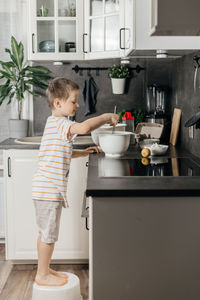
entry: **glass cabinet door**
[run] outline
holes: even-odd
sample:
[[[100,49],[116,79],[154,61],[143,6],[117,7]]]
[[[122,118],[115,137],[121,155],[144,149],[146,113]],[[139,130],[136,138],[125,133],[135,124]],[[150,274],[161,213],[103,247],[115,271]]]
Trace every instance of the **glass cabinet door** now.
[[[31,0],[30,9],[31,28],[32,44],[31,58],[48,60],[49,59],[64,60],[76,58],[82,59],[83,57],[82,47],[83,21],[83,0]]]
[[[101,58],[105,58],[122,57],[129,53],[134,49],[130,48],[135,46],[134,40],[135,38],[135,28],[134,24],[135,18],[134,19],[135,9],[134,4],[136,0],[85,0],[86,7],[85,8],[85,44],[85,57],[89,59]]]
[[[119,33],[120,29],[119,14],[119,0],[91,0],[90,3],[90,18],[89,16],[90,22],[90,52],[103,51],[110,50],[110,51],[119,49]]]

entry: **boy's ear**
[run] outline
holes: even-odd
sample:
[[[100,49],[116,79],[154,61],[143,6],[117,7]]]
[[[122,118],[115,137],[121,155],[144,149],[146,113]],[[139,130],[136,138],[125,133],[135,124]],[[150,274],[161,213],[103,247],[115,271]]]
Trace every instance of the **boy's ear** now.
[[[61,100],[59,98],[55,98],[54,100],[54,104],[55,108],[60,108],[61,106]]]

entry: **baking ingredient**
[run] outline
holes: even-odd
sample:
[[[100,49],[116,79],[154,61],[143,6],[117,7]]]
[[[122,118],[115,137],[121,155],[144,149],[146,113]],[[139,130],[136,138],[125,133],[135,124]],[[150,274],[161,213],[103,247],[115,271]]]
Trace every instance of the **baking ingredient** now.
[[[146,158],[146,157],[150,156],[151,152],[150,153],[150,149],[146,148],[143,148],[141,152],[141,155]]]

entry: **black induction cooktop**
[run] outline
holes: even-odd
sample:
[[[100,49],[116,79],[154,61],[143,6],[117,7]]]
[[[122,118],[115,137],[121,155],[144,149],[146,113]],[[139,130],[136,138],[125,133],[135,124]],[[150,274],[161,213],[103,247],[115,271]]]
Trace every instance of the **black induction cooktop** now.
[[[159,157],[145,158],[138,159],[122,158],[117,159],[109,158],[105,156],[105,157],[99,159],[98,165],[99,171],[99,177],[118,177],[149,176],[200,176],[200,166],[194,161],[190,158],[186,157],[168,158]]]

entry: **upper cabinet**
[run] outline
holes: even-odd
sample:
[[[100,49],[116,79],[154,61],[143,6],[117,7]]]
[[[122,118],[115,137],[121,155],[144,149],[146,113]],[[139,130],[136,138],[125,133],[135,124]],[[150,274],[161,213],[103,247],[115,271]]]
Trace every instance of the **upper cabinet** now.
[[[83,29],[83,0],[29,0],[29,43],[28,58],[31,60],[64,60],[83,59],[82,43]]]
[[[121,57],[126,56],[135,49],[135,0],[45,0],[29,0],[29,18],[30,22],[29,29],[29,60],[53,60],[57,61],[62,60],[91,59]]]
[[[85,0],[85,26],[84,41],[83,41],[85,57],[86,59],[107,58],[121,57],[125,56],[131,52],[135,47],[135,0]]]
[[[200,35],[199,10],[200,12],[200,2],[196,0],[185,1],[181,0],[151,0],[151,35],[160,36],[191,36]]]
[[[152,32],[152,28],[155,27],[156,21],[155,22],[156,17],[154,14],[157,9],[151,9],[156,7],[156,1],[144,0],[136,0],[136,49],[139,50],[164,49],[168,50],[173,49],[179,50],[184,49],[184,50],[191,49],[199,49],[200,41],[200,36],[151,36]],[[167,24],[171,24],[171,17],[169,13],[167,20],[165,17]],[[181,13],[182,7],[180,4],[180,13],[177,13],[177,20],[179,20],[179,16]],[[165,6],[172,0],[166,1]]]

